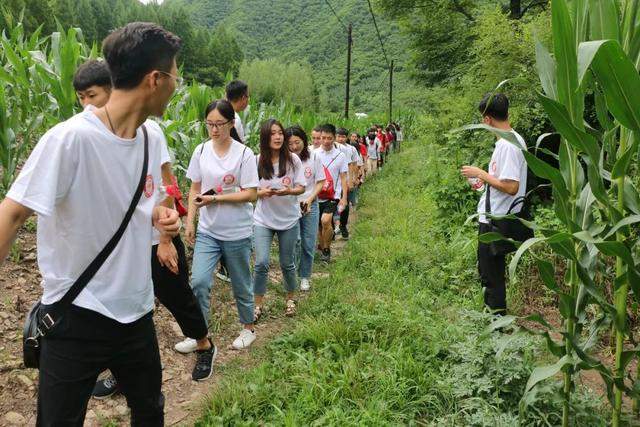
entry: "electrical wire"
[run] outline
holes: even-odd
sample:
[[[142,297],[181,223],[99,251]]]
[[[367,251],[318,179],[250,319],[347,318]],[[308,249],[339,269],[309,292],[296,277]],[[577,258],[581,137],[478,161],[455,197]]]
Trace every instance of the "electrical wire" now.
[[[345,25],[337,14],[333,7],[328,0],[325,0],[325,2],[329,7],[334,15],[338,21],[343,27],[346,30],[348,30],[346,25]]]
[[[374,25],[381,48],[386,62],[388,67],[390,67],[390,63],[387,56],[384,46],[384,44],[382,40],[374,13],[372,7],[370,0],[367,0],[368,5],[370,13],[372,17]]]

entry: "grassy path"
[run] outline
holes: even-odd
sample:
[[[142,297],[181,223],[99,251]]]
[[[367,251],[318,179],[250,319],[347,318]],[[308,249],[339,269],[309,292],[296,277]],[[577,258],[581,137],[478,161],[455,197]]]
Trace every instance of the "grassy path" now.
[[[300,313],[294,328],[254,354],[255,360],[250,369],[240,364],[226,367],[224,376],[197,425],[390,425],[407,424],[430,425],[515,425],[518,419],[518,406],[539,346],[527,335],[516,331],[506,334],[487,332],[488,317],[470,309],[478,306],[479,289],[475,277],[475,255],[469,229],[453,239],[438,233],[436,210],[429,190],[430,180],[435,180],[428,145],[413,143],[364,188],[358,212],[358,220],[346,250],[332,266],[328,276],[315,282],[314,291],[300,305]],[[553,426],[557,410],[552,394],[543,390],[519,416],[523,422],[538,420],[540,410]],[[589,425],[595,425],[592,419],[583,419]]]

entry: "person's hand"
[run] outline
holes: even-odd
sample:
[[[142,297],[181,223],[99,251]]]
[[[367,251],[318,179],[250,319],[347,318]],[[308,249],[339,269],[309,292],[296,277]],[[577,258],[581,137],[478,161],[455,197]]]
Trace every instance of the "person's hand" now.
[[[194,200],[194,204],[197,208],[201,208],[202,207],[207,206],[215,202],[215,196],[213,195],[201,195],[201,194],[196,196]]]
[[[338,209],[337,207],[339,213],[342,213],[345,209],[347,205],[347,201],[345,200],[341,200],[338,205]]]
[[[177,251],[172,241],[163,243],[164,242],[159,243],[157,253],[157,257],[159,261],[161,266],[168,268],[173,274],[178,274],[178,256]]]
[[[163,235],[171,237],[178,236],[181,225],[179,214],[176,210],[168,208],[164,206],[159,205],[154,208],[152,218],[154,227]]]
[[[477,167],[473,166],[463,166],[461,169],[461,175],[465,177],[466,178],[478,178],[483,179],[483,178],[485,171]]]
[[[309,200],[307,200],[300,203],[301,207],[301,213],[303,216],[308,214],[310,211],[310,205],[308,201]]]
[[[193,247],[195,243],[195,229],[194,225],[191,223],[186,226],[185,235],[185,239],[189,245]]]
[[[291,194],[291,187],[287,186],[285,186],[282,188],[274,191],[274,194],[278,196],[286,196]]]
[[[275,195],[275,190],[274,190],[269,187],[264,187],[266,188],[262,188],[258,189],[258,197],[261,198],[268,198],[274,195]]]

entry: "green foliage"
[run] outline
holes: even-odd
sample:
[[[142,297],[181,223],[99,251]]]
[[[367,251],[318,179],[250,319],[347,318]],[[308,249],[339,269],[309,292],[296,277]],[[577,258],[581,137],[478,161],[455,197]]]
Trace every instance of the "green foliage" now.
[[[318,105],[316,88],[313,81],[311,68],[308,63],[300,64],[293,62],[285,63],[271,59],[272,60],[256,60],[243,64],[240,70],[240,78],[248,83],[252,96],[263,102],[270,103],[281,100],[305,110],[316,110]]]
[[[319,111],[341,112],[344,108],[347,34],[345,30],[338,22],[324,1],[288,0],[272,0],[266,6],[264,0],[167,0],[168,5],[179,4],[188,6],[195,21],[202,25],[217,28],[222,26],[235,34],[244,50],[247,59],[275,60],[284,63],[310,63],[313,70],[313,79],[318,87]],[[373,112],[386,111],[388,103],[388,71],[366,3],[362,0],[331,1],[332,5],[343,22],[353,24],[352,88],[352,111]],[[376,9],[378,23],[388,56],[396,59],[395,90],[396,105],[406,109],[421,107],[421,100],[409,78],[412,67],[408,63],[409,55],[406,48],[406,37],[401,35],[395,22],[386,18],[380,11]]]
[[[255,368],[226,366],[220,389],[211,397],[207,413],[196,425],[467,425],[481,426],[510,425],[556,425],[561,406],[554,389],[540,390],[521,405],[525,385],[533,367],[541,342],[513,327],[507,327],[504,332],[490,331],[491,315],[469,311],[481,290],[472,284],[475,259],[467,232],[445,238],[437,232],[439,220],[425,170],[431,170],[439,155],[426,144],[406,141],[406,152],[392,158],[384,170],[364,187],[358,211],[359,218],[347,251],[334,263],[330,276],[314,281],[314,292],[299,306],[299,315],[292,330],[255,355],[260,362]],[[580,389],[581,400],[574,403],[580,415],[577,425],[601,425],[602,412],[597,399]]]

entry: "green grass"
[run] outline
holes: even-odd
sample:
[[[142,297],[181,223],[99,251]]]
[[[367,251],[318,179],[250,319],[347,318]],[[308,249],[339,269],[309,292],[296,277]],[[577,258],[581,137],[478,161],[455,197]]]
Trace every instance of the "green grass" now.
[[[406,150],[368,184],[362,194],[357,223],[346,251],[333,265],[330,276],[315,282],[312,295],[300,304],[299,316],[293,329],[254,354],[258,361],[250,370],[235,365],[228,368],[198,425],[515,425],[557,425],[560,408],[552,387],[542,387],[527,399],[528,405],[519,406],[526,382],[538,355],[539,343],[524,332],[511,329],[505,333],[489,332],[490,317],[477,311],[481,299],[475,271],[474,231],[455,223],[456,232],[442,233],[444,218],[440,217],[430,195],[437,178],[429,173],[437,159],[429,157],[429,145],[409,143]],[[599,425],[599,399],[586,399],[584,393],[576,393],[576,420],[583,425]]]

